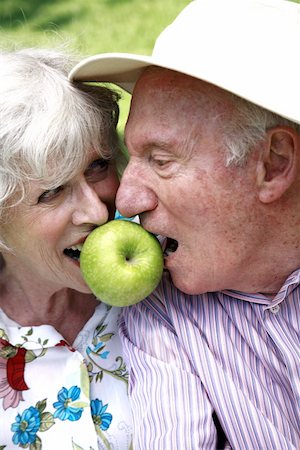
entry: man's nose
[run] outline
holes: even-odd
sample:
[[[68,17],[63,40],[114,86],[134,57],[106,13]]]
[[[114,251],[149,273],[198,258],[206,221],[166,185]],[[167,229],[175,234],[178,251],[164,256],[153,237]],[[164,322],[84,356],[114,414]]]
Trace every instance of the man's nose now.
[[[117,193],[116,202],[116,207],[124,217],[131,217],[153,209],[157,206],[157,198],[153,190],[147,185],[146,178],[141,171],[135,170],[134,166],[129,162],[128,166],[127,166],[121,179],[120,186]]]
[[[74,210],[72,216],[72,221],[74,225],[90,224],[99,225],[106,223],[108,221],[109,215],[108,209],[106,204],[102,202],[98,194],[94,188],[92,184],[91,185],[85,181],[84,181],[76,188],[76,192],[74,198],[75,205]]]

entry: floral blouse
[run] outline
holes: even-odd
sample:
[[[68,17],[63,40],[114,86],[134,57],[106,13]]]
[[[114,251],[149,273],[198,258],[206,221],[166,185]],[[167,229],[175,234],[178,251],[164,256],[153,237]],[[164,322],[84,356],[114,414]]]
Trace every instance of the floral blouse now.
[[[131,448],[131,438],[132,430],[130,409],[127,394],[128,375],[122,354],[117,328],[120,308],[113,308],[99,302],[94,314],[81,331],[71,347],[53,327],[46,325],[30,327],[22,327],[10,319],[0,309],[0,450],[27,448],[31,450],[127,450]]]

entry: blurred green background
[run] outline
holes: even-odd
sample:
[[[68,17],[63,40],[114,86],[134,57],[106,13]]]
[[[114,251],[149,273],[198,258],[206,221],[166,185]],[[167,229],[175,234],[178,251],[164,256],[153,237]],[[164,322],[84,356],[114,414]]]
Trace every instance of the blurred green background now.
[[[81,57],[103,52],[130,52],[150,55],[156,38],[161,31],[166,27],[191,0],[0,0],[0,46],[7,49],[32,46],[53,47],[66,46]],[[127,116],[130,98],[128,94],[124,93],[120,105],[121,112],[119,127],[121,133]],[[299,4],[300,0],[293,0]]]
[[[150,55],[157,36],[177,15],[191,0],[0,0],[0,44],[1,48],[9,49],[23,47],[37,46],[53,48],[63,46],[75,53],[79,58],[102,52],[128,52]],[[120,104],[120,114],[119,129],[122,134],[128,111],[130,98],[129,94],[123,92]]]

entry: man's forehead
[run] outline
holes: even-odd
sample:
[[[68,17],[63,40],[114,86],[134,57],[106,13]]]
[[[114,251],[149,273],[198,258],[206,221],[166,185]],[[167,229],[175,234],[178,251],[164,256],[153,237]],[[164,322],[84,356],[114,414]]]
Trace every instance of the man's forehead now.
[[[172,89],[184,85],[186,86],[191,85],[198,85],[202,84],[202,81],[181,73],[171,70],[155,66],[151,66],[144,69],[137,82],[133,93],[134,96],[135,91],[149,86],[152,87],[162,87],[166,89]]]
[[[231,98],[233,95],[217,86],[200,79],[175,71],[155,66],[151,66],[144,69],[144,70],[136,83],[133,93],[133,101],[138,95],[142,97],[148,93],[152,96],[156,91],[165,92],[169,92],[176,93],[182,97],[190,97],[199,94],[217,97]]]
[[[192,119],[193,113],[200,118],[204,113],[208,118],[213,113],[222,114],[232,110],[233,104],[233,95],[214,85],[178,72],[153,66],[144,70],[136,85],[133,94],[130,113],[128,121],[133,120],[142,121],[145,114],[152,116],[156,114],[160,117],[163,112],[174,117],[178,116],[180,118],[186,111]]]

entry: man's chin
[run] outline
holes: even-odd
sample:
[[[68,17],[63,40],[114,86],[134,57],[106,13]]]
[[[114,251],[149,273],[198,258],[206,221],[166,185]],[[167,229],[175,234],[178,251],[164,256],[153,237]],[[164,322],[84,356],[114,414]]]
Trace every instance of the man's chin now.
[[[188,295],[195,295],[202,294],[208,291],[208,287],[205,283],[201,283],[198,276],[187,276],[182,272],[174,270],[169,270],[169,275],[171,280],[175,287],[184,293]]]

